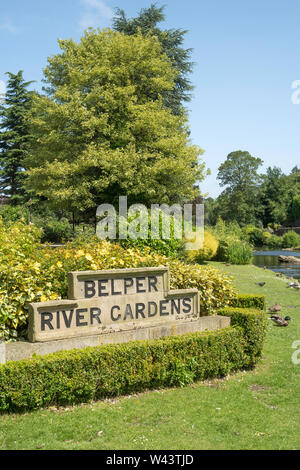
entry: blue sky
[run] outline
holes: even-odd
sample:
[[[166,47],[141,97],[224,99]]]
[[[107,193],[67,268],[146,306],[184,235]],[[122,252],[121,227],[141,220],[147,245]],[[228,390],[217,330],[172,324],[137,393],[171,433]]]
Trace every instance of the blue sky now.
[[[203,158],[212,173],[201,185],[201,190],[214,198],[221,190],[216,179],[217,169],[232,150],[246,150],[265,161],[262,170],[275,165],[288,172],[300,161],[300,104],[292,104],[300,102],[300,4],[299,0],[210,0],[205,2],[197,0],[165,0],[157,4],[165,4],[166,21],[162,26],[166,28],[180,28],[188,30],[185,45],[194,49],[192,58],[195,63],[194,71],[190,78],[195,87],[192,101],[188,105],[190,113],[191,139],[205,150]],[[50,0],[14,0],[7,2],[1,1],[0,26],[0,94],[6,79],[5,72],[9,71],[15,73],[22,68],[26,80],[37,80],[36,88],[41,88],[42,69],[47,65],[47,57],[58,52],[57,38],[72,38],[79,40],[83,30],[89,26],[98,27],[110,27],[113,10],[117,6],[125,10],[128,16],[134,16],[142,8],[150,6],[152,0]]]

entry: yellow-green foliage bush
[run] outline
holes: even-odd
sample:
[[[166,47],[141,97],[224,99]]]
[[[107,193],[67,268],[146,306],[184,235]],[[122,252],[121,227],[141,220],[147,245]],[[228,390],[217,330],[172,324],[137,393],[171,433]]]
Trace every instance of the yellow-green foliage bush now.
[[[5,225],[0,217],[0,337],[9,338],[17,337],[25,326],[27,321],[27,313],[24,307],[27,302],[38,301],[43,298],[52,299],[59,298],[52,288],[51,276],[41,270],[41,253],[39,241],[42,232],[32,225],[26,225],[21,222]]]
[[[268,244],[268,243],[272,237],[272,234],[270,232],[266,231],[264,231],[263,234],[263,242],[264,244]]]
[[[194,262],[202,262],[205,260],[209,260],[213,258],[216,254],[218,249],[219,243],[211,232],[204,230],[204,239],[203,244],[201,239],[197,240],[196,235],[194,239],[195,241],[195,245],[200,245],[193,250],[187,250],[186,255],[187,259]]]
[[[40,233],[33,225],[29,226],[20,223],[9,226],[0,225],[1,246],[0,251],[0,333],[6,339],[20,336],[26,332],[28,302],[39,302],[67,297],[67,273],[71,271],[90,270],[96,270],[150,266],[170,266],[170,282],[173,289],[194,287],[199,288],[202,314],[210,314],[219,308],[229,305],[236,294],[234,290],[230,279],[224,274],[209,266],[188,265],[181,261],[151,252],[147,249],[142,252],[137,248],[124,249],[119,244],[95,239],[87,243],[79,240],[71,242],[60,248],[42,248],[38,241]]]
[[[167,257],[156,253],[150,253],[150,249],[142,252],[138,248],[124,249],[119,244],[96,240],[89,243],[71,242],[63,248],[44,250],[44,269],[48,272],[53,272],[53,283],[55,290],[64,298],[67,294],[67,275],[68,271],[113,269],[149,266],[169,266],[170,272],[170,284],[172,289],[197,288],[200,292],[202,314],[210,314],[217,308],[225,305],[229,305],[236,294],[230,278],[216,269],[210,266],[190,265],[176,259]]]

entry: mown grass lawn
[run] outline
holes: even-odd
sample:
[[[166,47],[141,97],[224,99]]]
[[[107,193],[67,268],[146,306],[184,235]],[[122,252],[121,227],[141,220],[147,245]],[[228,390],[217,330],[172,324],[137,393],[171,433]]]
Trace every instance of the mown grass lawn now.
[[[268,307],[278,301],[283,307],[282,314],[291,316],[292,320],[288,328],[280,328],[270,323],[267,335],[263,359],[254,371],[240,372],[225,379],[191,385],[183,388],[153,391],[119,399],[62,409],[50,409],[18,415],[0,415],[0,449],[173,449],[177,450],[200,449],[300,449],[300,365],[292,364],[293,342],[300,339],[300,292],[287,288],[287,280],[279,278],[270,271],[251,266],[226,266],[221,263],[210,263],[232,275],[236,285],[242,293],[265,293]],[[255,284],[263,281],[267,282],[263,288]]]

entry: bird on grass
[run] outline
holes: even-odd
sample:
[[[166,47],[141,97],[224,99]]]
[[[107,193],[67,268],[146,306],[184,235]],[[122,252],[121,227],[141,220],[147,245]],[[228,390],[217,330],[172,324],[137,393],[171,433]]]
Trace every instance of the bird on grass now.
[[[284,318],[278,315],[273,315],[269,318],[278,326],[285,326],[285,327],[289,325],[289,321],[292,319],[288,316],[287,316]]]
[[[288,287],[294,288],[296,289],[300,289],[300,284],[296,283],[298,282],[293,282],[289,284],[288,283]]]
[[[267,283],[264,282],[258,282],[260,283],[255,283],[258,285],[262,287]]]
[[[273,313],[274,312],[279,312],[282,308],[280,304],[278,303],[274,304],[273,306],[269,307],[269,311]]]

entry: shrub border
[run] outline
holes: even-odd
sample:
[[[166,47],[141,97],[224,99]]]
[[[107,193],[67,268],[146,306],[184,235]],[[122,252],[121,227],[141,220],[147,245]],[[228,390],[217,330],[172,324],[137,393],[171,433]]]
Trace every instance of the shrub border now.
[[[148,341],[139,341],[53,353],[46,356],[38,356],[21,361],[11,362],[0,366],[0,412],[21,412],[54,405],[78,404],[108,397],[123,395],[155,388],[183,385],[198,380],[224,376],[233,371],[254,366],[261,356],[263,344],[265,318],[262,311],[238,308],[224,308],[217,313],[231,317],[232,326],[220,330],[194,333]]]
[[[237,297],[230,302],[230,306],[232,307],[239,308],[239,307],[244,308],[252,308],[265,311],[266,309],[266,297],[263,295],[241,294],[238,294]]]
[[[249,368],[253,367],[261,357],[266,330],[267,323],[266,318],[265,311],[256,309],[247,309],[240,307],[226,307],[218,311],[218,315],[230,316],[231,320],[231,327],[242,327],[245,344],[244,353],[245,351],[245,360],[244,367]]]

